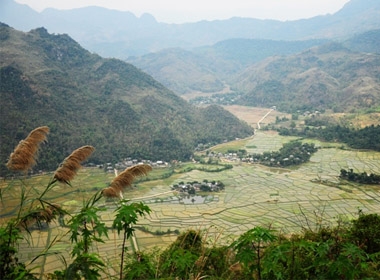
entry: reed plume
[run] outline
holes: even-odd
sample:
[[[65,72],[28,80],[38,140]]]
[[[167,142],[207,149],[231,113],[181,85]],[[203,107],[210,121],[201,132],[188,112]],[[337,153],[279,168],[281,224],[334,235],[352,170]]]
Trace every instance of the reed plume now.
[[[64,160],[60,167],[55,171],[54,175],[54,179],[60,182],[62,182],[68,184],[75,176],[77,172],[81,167],[81,163],[85,160],[92,154],[95,149],[94,147],[90,146],[86,145],[88,146],[83,146],[75,150],[66,158]]]
[[[35,129],[31,131],[27,137],[23,141],[22,139],[11,154],[9,159],[6,165],[8,169],[18,171],[26,171],[33,167],[36,163],[37,158],[39,149],[42,142],[46,141],[47,135],[49,133],[49,129],[46,125]]]
[[[41,226],[43,221],[47,224],[49,224],[52,220],[56,218],[57,214],[58,214],[62,211],[60,206],[55,204],[51,204],[53,205],[48,205],[47,207],[41,208],[37,208],[31,211],[20,219],[17,225],[17,227],[25,229],[27,229],[31,226],[36,225]]]
[[[137,165],[127,168],[116,177],[114,178],[109,187],[106,188],[102,190],[103,197],[104,196],[110,198],[122,197],[122,193],[126,188],[131,186],[136,177],[147,175],[152,169],[151,165],[143,164],[141,165]]]

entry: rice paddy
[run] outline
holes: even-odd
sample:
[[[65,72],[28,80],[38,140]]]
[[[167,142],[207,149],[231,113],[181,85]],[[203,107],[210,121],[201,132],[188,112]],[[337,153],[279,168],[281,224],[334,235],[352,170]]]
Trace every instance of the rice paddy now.
[[[149,181],[139,183],[137,188],[127,191],[124,196],[134,201],[143,201],[153,210],[149,216],[139,219],[138,225],[151,232],[170,232],[170,234],[156,235],[144,231],[136,230],[136,237],[139,250],[147,250],[166,246],[175,240],[174,230],[183,231],[190,228],[207,230],[211,236],[222,233],[221,242],[227,242],[257,225],[268,226],[285,234],[299,231],[306,227],[315,228],[324,224],[336,223],[338,219],[347,221],[357,216],[359,209],[365,213],[380,213],[380,186],[360,185],[339,180],[340,169],[352,169],[356,172],[380,173],[380,152],[339,149],[340,144],[332,143],[322,143],[312,140],[307,140],[321,147],[311,158],[310,162],[290,169],[271,168],[255,164],[233,163],[233,168],[218,172],[210,172],[195,170],[184,173],[177,173],[168,178]],[[72,183],[73,188],[58,184],[49,195],[49,199],[61,204],[70,211],[74,211],[82,205],[82,201],[101,188],[106,187],[115,175],[96,169],[82,169]],[[70,249],[66,228],[62,228],[57,224],[52,224],[49,229],[31,231],[30,243],[22,242],[23,259],[29,259],[48,246],[49,242],[57,238],[50,251],[63,253],[68,256]],[[170,190],[170,185],[180,182],[204,181],[221,180],[225,186],[224,192],[209,193],[204,203],[175,203],[178,194]],[[277,150],[286,142],[295,138],[279,136],[275,133],[258,131],[255,136],[240,142],[241,148],[254,153]],[[19,180],[1,181],[2,194],[1,213],[11,213],[18,200]],[[109,240],[93,249],[109,260],[111,275],[113,264],[118,258],[120,253],[120,239],[116,232],[110,231]],[[49,176],[42,175],[23,180],[25,185],[37,188],[47,183]],[[47,271],[62,265],[58,257],[53,255],[44,257],[45,269]],[[102,201],[109,209],[101,215],[107,225],[111,225],[113,218],[114,203]],[[153,175],[158,178],[158,170]],[[17,191],[8,191],[12,188]]]

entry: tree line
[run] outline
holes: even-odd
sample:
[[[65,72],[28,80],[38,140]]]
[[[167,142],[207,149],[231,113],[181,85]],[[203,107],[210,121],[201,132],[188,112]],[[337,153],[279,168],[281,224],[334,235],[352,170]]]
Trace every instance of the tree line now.
[[[380,186],[380,175],[379,175],[372,173],[368,174],[367,172],[357,173],[353,172],[353,169],[346,170],[341,168],[340,173],[340,178],[350,181],[365,184],[379,184]]]
[[[325,127],[313,127],[307,126],[302,129],[288,128],[282,127],[278,129],[280,135],[292,135],[299,136],[307,138],[316,138],[324,141],[333,142],[341,142],[347,144],[349,147],[357,149],[368,149],[378,151],[380,151],[380,125],[373,125],[360,129],[351,129],[351,128],[339,125],[329,125]]]
[[[317,150],[314,143],[303,143],[300,141],[292,141],[288,143],[285,143],[279,151],[265,152],[262,154],[254,154],[250,156],[254,162],[269,166],[277,166],[282,167],[294,165],[298,165],[309,161],[312,154],[316,152]]]

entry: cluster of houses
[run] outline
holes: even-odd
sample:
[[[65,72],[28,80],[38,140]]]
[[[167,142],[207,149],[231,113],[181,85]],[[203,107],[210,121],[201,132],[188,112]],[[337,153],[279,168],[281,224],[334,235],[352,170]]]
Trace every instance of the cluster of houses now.
[[[218,152],[218,153],[211,151],[209,152],[208,152],[207,156],[211,158],[220,159],[224,159],[231,162],[238,162],[244,157],[240,154],[235,152],[223,153]]]
[[[218,192],[224,189],[224,185],[223,183],[219,181],[215,181],[209,182],[205,180],[201,183],[197,182],[187,183],[180,182],[180,183],[172,185],[171,190],[177,191],[177,192],[190,195],[196,194],[198,192]]]
[[[115,172],[115,169],[120,171],[125,169],[129,167],[141,164],[146,164],[150,165],[154,168],[155,167],[168,167],[170,163],[163,161],[139,160],[130,158],[129,158],[127,158],[123,160],[114,164],[110,163],[106,163],[105,165],[101,164],[100,165],[96,165],[97,168],[104,168],[107,172],[111,173]]]

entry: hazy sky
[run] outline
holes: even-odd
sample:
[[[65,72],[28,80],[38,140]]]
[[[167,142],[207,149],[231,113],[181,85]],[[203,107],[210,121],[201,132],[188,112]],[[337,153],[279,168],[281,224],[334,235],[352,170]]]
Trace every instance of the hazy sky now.
[[[46,8],[69,9],[90,6],[96,6],[125,11],[129,11],[139,16],[143,13],[151,13],[159,22],[174,23],[193,22],[203,20],[226,19],[236,16],[263,19],[292,20],[334,13],[343,7],[350,0],[233,0],[231,1],[221,0],[138,0],[15,0],[19,3],[26,4],[37,11],[41,11]]]

